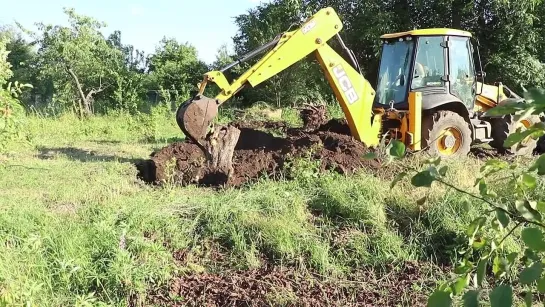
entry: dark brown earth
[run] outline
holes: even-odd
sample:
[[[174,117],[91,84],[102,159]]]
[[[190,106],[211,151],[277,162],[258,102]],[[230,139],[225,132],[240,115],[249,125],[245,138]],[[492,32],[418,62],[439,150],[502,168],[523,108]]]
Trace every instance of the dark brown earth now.
[[[168,290],[164,289],[152,294],[150,299],[153,304],[165,306],[322,306],[426,306],[427,293],[436,285],[431,276],[436,275],[443,270],[430,264],[412,263],[406,263],[397,267],[392,266],[379,273],[375,270],[362,270],[345,279],[326,279],[310,273],[298,273],[292,269],[273,266],[253,270],[237,271],[226,271],[216,274],[211,273],[193,274],[176,278],[171,283]]]
[[[284,123],[270,122],[241,122],[230,124],[240,130],[240,136],[234,150],[232,161],[233,171],[228,177],[215,171],[209,167],[205,154],[198,146],[190,141],[174,143],[152,154],[151,159],[138,163],[139,178],[149,183],[161,183],[169,180],[182,185],[195,184],[205,186],[239,186],[261,176],[274,176],[282,172],[287,162],[294,158],[301,157],[321,160],[321,170],[333,170],[343,174],[350,174],[362,168],[377,169],[380,162],[363,158],[370,150],[351,136],[349,129],[344,120],[333,120],[326,122],[325,109],[315,108],[310,111],[306,109],[302,111],[302,117],[305,124],[302,128],[288,128]],[[284,133],[286,137],[277,137],[266,130],[276,130]]]

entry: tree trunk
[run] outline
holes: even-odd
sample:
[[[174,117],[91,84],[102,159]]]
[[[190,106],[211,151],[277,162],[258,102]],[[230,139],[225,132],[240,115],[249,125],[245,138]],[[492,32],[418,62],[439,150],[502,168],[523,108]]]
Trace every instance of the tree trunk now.
[[[66,70],[70,75],[74,81],[80,97],[80,109],[81,107],[80,114],[88,116],[93,114],[93,103],[94,95],[99,93],[103,91],[107,86],[103,86],[101,81],[98,88],[94,88],[89,90],[89,92],[85,95],[83,87],[76,74],[71,68],[67,66]]]
[[[226,127],[221,127],[213,132],[213,133],[208,140],[207,150],[208,149],[210,155],[209,160],[209,166],[210,172],[214,177],[218,176],[224,178],[225,183],[227,183],[229,178],[233,172],[233,168],[232,163],[234,151],[240,135],[240,130],[231,126]]]
[[[462,29],[462,15],[468,12],[465,12],[465,7],[467,0],[454,0],[452,3],[451,7],[452,17],[452,22],[451,27],[455,29]]]
[[[83,91],[83,88],[79,80],[79,79],[73,70],[69,67],[66,68],[67,71],[73,79],[81,99],[80,103],[80,107],[83,103],[83,110],[80,110],[80,115],[84,110],[87,115],[89,114],[88,110],[90,110],[88,107],[89,103],[86,96]]]

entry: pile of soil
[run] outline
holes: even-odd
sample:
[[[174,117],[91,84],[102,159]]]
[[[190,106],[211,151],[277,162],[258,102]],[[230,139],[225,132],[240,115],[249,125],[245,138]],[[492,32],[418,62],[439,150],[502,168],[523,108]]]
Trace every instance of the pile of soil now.
[[[306,110],[301,112],[305,125],[300,128],[288,128],[284,123],[270,122],[238,122],[218,129],[230,129],[235,128],[240,131],[240,135],[232,153],[232,165],[227,175],[223,172],[219,172],[209,165],[209,159],[202,149],[197,144],[187,141],[174,143],[152,154],[151,159],[137,163],[139,178],[149,183],[159,183],[169,181],[184,185],[194,184],[204,186],[238,186],[264,175],[273,176],[282,172],[287,162],[296,157],[301,157],[321,160],[321,170],[333,170],[343,174],[350,174],[362,168],[376,169],[380,166],[378,161],[365,159],[364,155],[369,153],[370,149],[352,137],[349,128],[344,120],[336,120],[326,121],[325,110],[316,108],[310,111]],[[266,130],[272,130],[283,133],[283,137],[275,136]]]
[[[217,274],[210,273],[196,274],[176,278],[171,282],[168,290],[162,290],[162,293],[151,293],[150,298],[152,304],[174,306],[331,306],[397,306],[410,304],[416,306],[425,306],[427,301],[427,293],[436,285],[430,276],[435,276],[443,270],[430,264],[412,263],[406,263],[397,268],[391,267],[386,274],[379,274],[371,269],[352,274],[349,278],[340,280],[327,280],[309,273],[303,275],[291,269],[274,266],[254,270],[240,271],[227,271]],[[422,289],[422,291],[410,291],[415,287]]]

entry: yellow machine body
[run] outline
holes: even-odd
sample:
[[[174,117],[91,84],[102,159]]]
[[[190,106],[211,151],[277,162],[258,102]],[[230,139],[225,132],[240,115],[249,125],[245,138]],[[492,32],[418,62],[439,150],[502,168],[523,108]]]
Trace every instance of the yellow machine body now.
[[[320,64],[329,83],[333,89],[347,119],[352,135],[357,139],[369,146],[375,146],[379,144],[381,127],[381,116],[371,117],[375,92],[369,82],[350,64],[326,43],[342,30],[343,25],[337,13],[331,8],[324,8],[318,12],[298,29],[294,31],[283,33],[276,45],[255,64],[232,83],[228,82],[224,74],[220,71],[213,71],[206,74],[203,82],[199,84],[199,94],[203,95],[208,82],[214,82],[220,89],[220,94],[214,98],[219,106],[247,85],[254,87],[267,80],[309,55],[314,53]]]
[[[246,86],[255,87],[311,54],[317,59],[344,113],[352,135],[368,146],[373,147],[379,145],[381,138],[385,136],[403,141],[409,148],[416,151],[431,145],[424,138],[433,132],[430,126],[441,114],[432,113],[424,107],[425,101],[422,91],[409,88],[404,102],[407,106],[401,110],[392,105],[376,105],[377,93],[370,83],[361,75],[357,62],[338,34],[343,28],[343,23],[333,8],[328,7],[320,10],[305,22],[298,29],[280,34],[275,40],[265,47],[269,47],[264,56],[249,69],[230,84],[222,71],[212,71],[205,74],[204,79],[198,86],[200,91],[197,96],[181,106],[177,117],[179,125],[188,136],[195,139],[202,138],[218,107]],[[464,115],[475,136],[476,128],[483,128],[468,118],[466,112],[484,112],[507,98],[502,85],[494,86],[475,82],[475,78],[467,78],[460,83],[477,84],[477,89],[472,106],[465,109],[461,103],[447,103],[442,101],[431,110],[452,110]],[[449,48],[448,37],[461,38],[471,38],[471,33],[453,29],[438,28],[434,29],[423,29],[382,35],[381,39],[395,42],[399,41],[417,39],[421,37],[445,37],[445,48]],[[328,45],[328,41],[336,36],[348,53],[352,63],[348,62]],[[203,97],[206,88],[209,83],[214,83],[219,87],[220,93],[213,99]],[[453,148],[446,148],[452,144],[452,139],[447,137],[438,148],[445,148],[444,155],[451,155]],[[429,69],[417,63],[413,57],[409,66],[415,73]],[[187,122],[198,123],[198,129],[189,129]],[[408,77],[413,75],[412,71],[409,75],[402,77],[405,82],[409,82]],[[465,128],[460,131],[451,135],[464,135]],[[229,66],[229,68],[242,63],[241,60]],[[453,140],[460,146],[465,144],[457,140]],[[244,61],[256,55],[252,53]],[[489,135],[489,130],[483,135]]]

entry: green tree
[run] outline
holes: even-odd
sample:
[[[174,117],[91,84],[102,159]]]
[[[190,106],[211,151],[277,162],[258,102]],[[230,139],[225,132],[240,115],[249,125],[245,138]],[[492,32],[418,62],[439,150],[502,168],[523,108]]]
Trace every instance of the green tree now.
[[[229,50],[226,44],[224,44],[218,49],[215,60],[212,64],[212,69],[217,70],[222,68],[231,63],[235,60],[234,57],[235,57]]]
[[[6,47],[9,38],[8,37],[4,35],[0,35],[0,86],[2,86],[6,84],[8,80],[10,80],[13,75],[13,73],[11,69],[12,65],[9,63],[7,59],[9,55],[9,52]]]
[[[298,23],[318,10],[327,6],[333,7],[339,14],[345,26],[341,34],[346,43],[355,53],[365,76],[372,84],[376,85],[382,34],[421,28],[440,27],[456,28],[472,32],[481,43],[480,50],[487,75],[487,82],[492,83],[499,81],[520,92],[523,86],[543,86],[545,81],[543,66],[545,44],[541,38],[545,33],[545,23],[541,17],[545,11],[545,6],[542,0],[517,1],[513,0],[327,0],[276,0],[259,6],[236,18],[235,22],[239,28],[239,33],[234,38],[237,56],[243,54],[270,40],[277,34]],[[306,70],[306,63],[299,63],[278,76],[279,80],[273,79],[248,94],[249,100],[269,99],[275,95],[284,95],[283,99],[289,100],[301,93],[305,95],[317,88],[312,84],[305,84],[300,80],[324,79],[320,70]],[[323,95],[329,91],[326,85],[318,88]]]
[[[24,115],[24,109],[19,103],[17,97],[22,93],[21,88],[30,86],[28,85],[21,85],[17,82],[13,84],[7,81],[14,75],[11,69],[11,65],[7,60],[9,53],[6,46],[10,38],[4,35],[0,35],[0,151],[4,151],[6,143],[16,137],[20,134],[21,123],[21,119]]]
[[[235,18],[235,22],[239,28],[234,40],[235,53],[239,57],[255,49],[272,40],[279,34],[288,30],[293,30],[300,26],[302,22],[314,13],[309,10],[309,6],[300,1],[292,0],[278,0],[262,4]],[[242,94],[247,102],[263,101],[273,102],[278,106],[294,105],[299,100],[315,100],[331,93],[319,66],[310,58],[299,62],[254,89],[243,90]],[[251,62],[241,66],[242,71],[249,69],[251,65],[257,61],[259,57]]]
[[[202,81],[203,76],[208,70],[207,64],[198,59],[197,49],[188,43],[182,44],[173,39],[165,38],[161,40],[160,45],[156,50],[155,54],[150,56],[148,62],[148,70],[150,77],[150,84],[154,90],[161,90],[166,93],[167,97],[162,97],[170,101],[189,98],[191,91],[195,90],[197,83]]]
[[[73,9],[65,9],[64,13],[68,16],[69,26],[38,24],[39,34],[35,35],[35,40],[40,47],[37,52],[38,64],[41,79],[51,79],[55,87],[56,97],[68,103],[72,103],[73,108],[82,116],[91,115],[94,110],[94,103],[98,95],[113,84],[116,69],[122,55],[120,51],[109,44],[101,32],[105,24],[90,17],[77,14]]]
[[[104,92],[108,100],[105,107],[112,109],[123,110],[131,112],[135,112],[143,108],[143,102],[145,101],[146,89],[148,79],[145,73],[146,63],[146,58],[144,52],[134,48],[132,45],[126,45],[122,43],[121,31],[116,31],[108,37],[108,43],[114,48],[121,52],[122,56],[118,58],[112,77],[113,81],[112,86]]]

